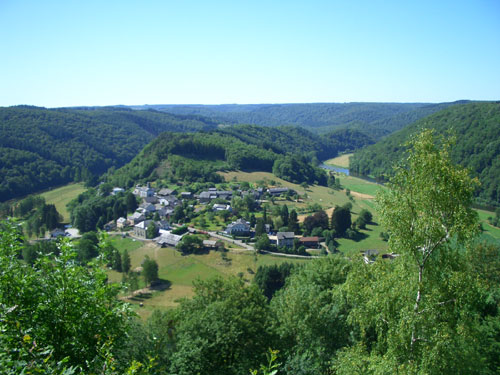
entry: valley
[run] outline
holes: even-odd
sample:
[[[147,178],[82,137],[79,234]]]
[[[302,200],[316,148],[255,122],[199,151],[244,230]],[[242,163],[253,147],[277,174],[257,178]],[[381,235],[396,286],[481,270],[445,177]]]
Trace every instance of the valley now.
[[[381,208],[375,197],[392,198],[394,191],[380,183],[350,175],[349,170],[359,170],[359,155],[369,152],[373,161],[391,162],[379,145],[391,150],[392,135],[375,144],[356,130],[338,130],[320,136],[303,128],[287,126],[226,125],[214,128],[185,128],[181,131],[160,132],[127,162],[104,161],[111,167],[99,171],[65,166],[70,183],[35,194],[8,200],[0,205],[2,216],[15,216],[29,241],[19,247],[16,266],[28,273],[40,267],[50,274],[51,267],[61,267],[61,272],[50,276],[57,278],[65,272],[91,272],[109,294],[108,304],[119,304],[137,316],[134,330],[152,329],[155,335],[165,334],[164,328],[152,328],[156,321],[163,327],[170,325],[178,332],[187,329],[190,336],[198,334],[200,329],[182,328],[202,319],[218,326],[217,334],[246,311],[252,314],[259,308],[263,326],[272,321],[274,326],[265,329],[282,339],[300,325],[310,335],[308,314],[322,317],[318,334],[322,348],[327,348],[332,327],[351,324],[339,317],[338,307],[346,310],[340,314],[357,314],[357,307],[340,294],[361,300],[365,312],[369,311],[372,298],[383,299],[389,294],[404,293],[407,283],[416,283],[406,272],[415,268],[407,249],[392,242],[413,234],[411,230],[391,230],[407,220],[407,210],[395,223],[391,217],[399,214],[397,205],[386,204]],[[461,201],[440,196],[448,213],[464,215],[464,225],[473,237],[478,227],[474,218],[477,213],[480,232],[467,250],[455,252],[453,241],[447,240],[440,258],[448,272],[454,272],[455,259],[461,259],[460,273],[468,277],[472,274],[468,267],[475,267],[485,280],[496,277],[497,252],[500,244],[499,212],[461,208]],[[429,187],[425,182],[458,166],[437,166],[433,175],[418,176],[425,198],[414,201],[425,208],[429,200],[436,206],[440,204],[431,187],[442,182],[437,178]],[[431,145],[434,134],[423,131],[420,136],[428,139],[413,141],[416,147],[426,142],[426,147],[449,164],[446,153],[441,154]],[[463,176],[464,192],[465,201],[473,202],[473,181]],[[419,208],[414,220],[434,213],[433,209]],[[230,304],[212,317],[204,315],[221,304]],[[107,123],[118,124],[114,110],[109,109]],[[102,117],[101,110],[85,109],[86,115]],[[211,125],[215,119],[188,118]],[[253,329],[258,317],[253,317],[245,329]],[[16,165],[10,161],[3,164],[3,171]],[[480,202],[484,194],[476,189],[476,199]],[[164,113],[147,113],[159,120]],[[398,139],[411,126],[393,135]],[[399,183],[413,189],[404,178]],[[182,349],[174,349],[178,355],[188,353]],[[417,196],[422,192],[416,188],[410,195]],[[6,174],[21,173],[16,167]],[[60,256],[72,261],[61,264]],[[217,322],[229,319],[222,327]],[[332,315],[322,316],[329,308]],[[427,154],[417,156],[426,160]]]

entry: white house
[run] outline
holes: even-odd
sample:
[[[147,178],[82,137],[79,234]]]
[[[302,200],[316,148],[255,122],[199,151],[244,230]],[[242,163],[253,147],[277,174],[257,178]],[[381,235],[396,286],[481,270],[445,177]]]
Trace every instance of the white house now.
[[[243,219],[238,219],[237,221],[233,222],[226,227],[225,233],[232,235],[248,235],[250,232],[250,223],[246,221]]]

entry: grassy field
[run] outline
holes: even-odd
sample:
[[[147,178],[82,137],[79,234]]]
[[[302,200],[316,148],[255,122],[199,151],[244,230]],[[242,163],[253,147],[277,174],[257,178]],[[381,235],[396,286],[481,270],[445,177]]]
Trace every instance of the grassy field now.
[[[374,183],[358,178],[350,176],[340,176],[342,177],[337,177],[340,181],[341,186],[352,191],[357,192],[362,194],[366,194],[374,197],[380,189],[384,189],[385,188],[381,185]]]
[[[279,264],[283,262],[306,262],[310,260],[278,257],[266,255],[256,255],[252,252],[241,251],[233,246],[225,246],[231,250],[224,254],[214,251],[205,254],[184,256],[172,248],[161,248],[150,242],[145,242],[117,236],[111,239],[114,245],[121,251],[127,250],[131,257],[132,269],[139,267],[146,255],[158,262],[160,278],[167,281],[169,287],[163,291],[156,291],[128,301],[132,303],[138,314],[144,318],[148,317],[155,308],[170,308],[176,306],[180,298],[189,298],[194,294],[193,283],[196,279],[205,279],[216,276],[238,276],[250,283],[254,273],[260,265]],[[268,185],[285,186],[293,189],[306,198],[302,203],[278,198],[270,205],[288,205],[289,209],[294,208],[304,211],[313,203],[318,203],[330,214],[334,205],[343,205],[349,201],[352,205],[352,220],[354,221],[362,209],[368,209],[373,215],[373,223],[367,226],[356,239],[337,239],[338,250],[349,256],[356,256],[361,250],[375,249],[382,253],[387,252],[387,243],[381,240],[379,233],[385,229],[378,224],[380,220],[373,197],[381,186],[353,177],[346,176],[340,177],[342,186],[351,190],[351,198],[343,191],[337,191],[321,186],[310,186],[305,189],[299,185],[282,180],[269,173],[263,172],[227,172],[222,174],[227,181],[246,181],[252,183],[266,182]],[[485,211],[478,211],[484,229],[483,238],[491,242],[500,241],[500,229],[490,226],[486,218],[495,214]],[[123,274],[113,271],[108,271],[110,282],[120,282]],[[218,227],[222,224],[216,216]],[[215,226],[207,220],[209,227]],[[143,302],[143,307],[139,307],[139,302]],[[139,287],[144,287],[142,280]]]
[[[324,162],[325,164],[337,167],[345,168],[349,168],[349,157],[353,155],[352,153],[350,154],[346,154],[338,156],[338,157],[327,160]]]
[[[146,317],[156,308],[167,308],[176,306],[179,299],[185,297],[193,296],[193,281],[197,279],[204,280],[216,276],[241,276],[247,281],[251,281],[254,273],[260,265],[279,264],[287,261],[296,263],[307,262],[308,260],[278,257],[267,255],[256,255],[252,252],[242,251],[229,251],[222,257],[222,253],[214,251],[200,255],[190,255],[184,256],[172,248],[161,248],[151,242],[134,241],[133,239],[116,236],[111,239],[114,246],[122,252],[127,249],[131,258],[132,269],[139,267],[145,256],[155,259],[159,266],[159,276],[162,280],[166,280],[171,284],[166,291],[156,291],[141,298],[129,301],[136,305],[141,301],[145,307],[136,309],[141,316]],[[109,270],[108,275],[110,282],[120,282],[123,274]],[[144,287],[142,280],[140,286]]]
[[[481,238],[489,242],[495,243],[500,245],[500,228],[490,225],[488,221],[488,217],[494,217],[496,213],[492,212],[483,210],[476,210],[478,213],[479,219],[483,229],[484,230],[481,236]]]
[[[63,223],[69,223],[70,218],[66,206],[71,200],[75,198],[86,190],[82,183],[76,183],[74,184],[70,184],[57,188],[47,191],[41,194],[39,194],[45,198],[47,204],[54,204],[57,210],[63,217]]]

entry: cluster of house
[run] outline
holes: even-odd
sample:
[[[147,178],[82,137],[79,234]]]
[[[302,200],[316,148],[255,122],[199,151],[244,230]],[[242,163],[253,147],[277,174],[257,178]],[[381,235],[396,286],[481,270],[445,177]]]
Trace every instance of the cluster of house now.
[[[234,192],[212,188],[195,195],[190,192],[178,192],[174,189],[161,188],[157,191],[148,184],[144,186],[136,186],[132,193],[143,200],[135,213],[126,218],[122,217],[115,222],[111,222],[105,225],[106,230],[120,229],[129,226],[133,226],[133,233],[137,238],[148,238],[148,229],[152,224],[156,227],[158,235],[156,242],[161,246],[176,246],[183,236],[172,234],[168,219],[174,212],[175,207],[182,204],[185,199],[195,199],[202,204],[206,204],[216,199],[231,200],[234,194],[241,196],[251,195],[257,201],[261,199],[265,193],[274,196],[290,193],[294,193],[294,191],[286,187],[270,188],[266,189],[260,188],[243,191],[239,190]],[[236,236],[246,236],[251,234],[250,224],[243,219],[239,219],[228,225],[224,232],[229,235]],[[293,232],[279,232],[274,236],[270,236],[271,241],[279,246],[292,247],[295,236]],[[318,247],[320,239],[317,237],[297,238],[308,247]],[[217,203],[211,208],[215,211],[233,211],[229,203]],[[124,191],[120,188],[113,188],[112,195]],[[150,220],[151,214],[158,216],[160,220]],[[268,225],[266,229],[269,233],[270,229]]]
[[[300,244],[308,248],[316,248],[320,247],[320,243],[323,239],[319,237],[308,237],[296,236],[294,232],[278,232],[274,235],[270,235],[270,226],[266,224],[265,228],[271,243],[281,247],[285,247],[289,248],[293,247],[295,238],[297,238]],[[251,234],[251,227],[249,222],[243,219],[238,219],[227,226],[224,232],[225,234],[235,236],[247,236]]]
[[[206,204],[216,199],[223,199],[227,201],[231,200],[233,196],[233,191],[224,191],[211,188],[196,195],[186,191],[178,193],[175,189],[171,189],[163,188],[157,191],[148,184],[145,186],[136,186],[132,193],[142,199],[142,202],[134,214],[130,215],[126,218],[122,217],[115,222],[110,222],[105,225],[106,230],[120,229],[127,226],[133,226],[135,235],[145,239],[145,231],[152,222],[146,219],[151,214],[157,214],[161,220],[152,223],[160,229],[168,230],[168,223],[164,223],[174,211],[175,207],[182,204],[185,199],[196,199],[202,204]],[[289,192],[293,192],[290,188],[270,188],[265,191],[262,187],[254,190],[243,191],[237,190],[237,194],[243,196],[250,194],[256,199],[260,199],[265,192],[269,193],[272,196],[280,195]],[[211,208],[215,211],[232,211],[232,207],[228,204],[217,203]],[[123,188],[114,188],[112,194],[123,192]]]

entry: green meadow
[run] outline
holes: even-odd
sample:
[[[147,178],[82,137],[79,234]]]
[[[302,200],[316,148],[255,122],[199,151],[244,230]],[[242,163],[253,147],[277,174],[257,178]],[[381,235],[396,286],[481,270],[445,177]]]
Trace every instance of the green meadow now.
[[[68,224],[70,219],[68,210],[67,210],[66,206],[71,200],[75,198],[86,190],[82,183],[72,183],[64,186],[49,190],[45,192],[40,194],[40,195],[44,197],[47,204],[54,204],[57,210],[63,217],[63,222]]]
[[[217,276],[225,277],[230,276],[238,276],[249,282],[253,279],[254,274],[259,266],[264,265],[279,264],[285,262],[303,263],[309,261],[305,259],[298,259],[256,254],[254,252],[235,249],[224,253],[213,251],[198,255],[183,255],[173,248],[161,248],[150,241],[139,241],[127,237],[113,236],[110,241],[121,253],[126,249],[129,253],[133,270],[140,266],[146,255],[157,261],[159,268],[159,278],[167,282],[167,290],[149,292],[131,299],[123,297],[126,301],[130,302],[137,308],[137,312],[142,316],[146,317],[156,308],[167,308],[176,306],[180,298],[193,296],[193,281],[198,279],[203,280]],[[108,269],[109,282],[122,282],[122,274]],[[144,283],[141,278],[139,287],[144,288]],[[143,307],[139,307],[139,303],[143,303]]]

